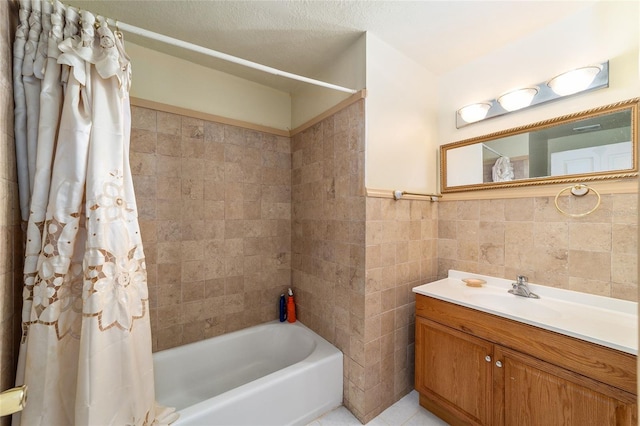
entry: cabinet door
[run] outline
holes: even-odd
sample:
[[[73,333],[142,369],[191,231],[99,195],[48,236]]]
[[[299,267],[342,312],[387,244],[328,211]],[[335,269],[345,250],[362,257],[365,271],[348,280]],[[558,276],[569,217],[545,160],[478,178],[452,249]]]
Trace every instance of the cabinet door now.
[[[538,425],[542,426],[555,425],[597,426],[608,425],[637,425],[637,403],[634,395],[520,353],[496,346],[495,353],[494,374],[495,404],[494,419],[496,425]]]
[[[416,317],[416,389],[425,397],[460,418],[464,418],[472,424],[491,424],[492,388],[491,374],[492,368],[491,358],[493,345],[489,342],[422,318]]]

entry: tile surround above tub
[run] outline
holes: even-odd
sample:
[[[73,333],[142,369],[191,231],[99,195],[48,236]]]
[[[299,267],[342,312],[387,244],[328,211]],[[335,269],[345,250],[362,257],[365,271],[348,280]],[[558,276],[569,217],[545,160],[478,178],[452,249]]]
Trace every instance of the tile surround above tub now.
[[[290,138],[136,106],[132,108],[131,161],[148,272],[153,343],[155,351],[199,340],[275,319],[274,301],[290,285],[291,239],[291,151]]]

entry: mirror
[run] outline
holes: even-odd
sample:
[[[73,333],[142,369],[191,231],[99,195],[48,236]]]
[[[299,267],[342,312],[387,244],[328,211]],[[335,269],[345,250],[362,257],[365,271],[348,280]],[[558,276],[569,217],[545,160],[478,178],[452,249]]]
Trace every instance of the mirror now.
[[[637,176],[638,169],[636,152],[637,142],[638,105],[640,98],[622,102],[480,137],[440,146],[441,170],[441,189],[442,193],[515,186],[536,185],[543,183],[576,182]]]

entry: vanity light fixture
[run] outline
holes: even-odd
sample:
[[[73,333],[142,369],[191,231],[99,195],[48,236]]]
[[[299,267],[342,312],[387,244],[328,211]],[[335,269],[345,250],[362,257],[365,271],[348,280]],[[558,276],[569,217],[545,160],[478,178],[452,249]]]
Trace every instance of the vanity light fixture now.
[[[456,128],[461,128],[472,123],[499,116],[515,111],[554,100],[588,91],[609,87],[609,61],[600,64],[581,67],[561,74],[545,82],[510,91],[493,100],[469,104],[456,111]]]
[[[530,106],[532,101],[534,97],[538,92],[538,88],[525,88],[521,89],[517,89],[504,94],[497,98],[498,103],[507,111],[511,112]]]

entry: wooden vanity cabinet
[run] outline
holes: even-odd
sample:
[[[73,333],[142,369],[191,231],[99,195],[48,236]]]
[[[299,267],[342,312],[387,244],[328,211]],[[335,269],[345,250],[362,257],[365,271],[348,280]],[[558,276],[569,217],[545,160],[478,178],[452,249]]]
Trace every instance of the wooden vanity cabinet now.
[[[509,426],[514,425],[638,425],[637,410],[635,356],[496,316],[417,294],[416,303],[416,353],[415,386],[420,395],[420,404],[453,425],[459,424]]]

